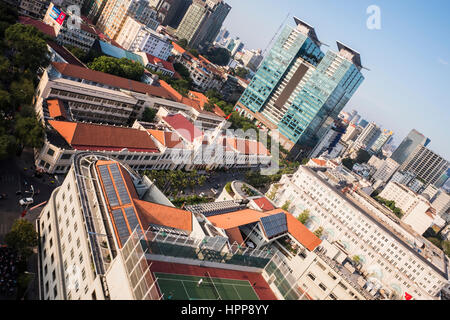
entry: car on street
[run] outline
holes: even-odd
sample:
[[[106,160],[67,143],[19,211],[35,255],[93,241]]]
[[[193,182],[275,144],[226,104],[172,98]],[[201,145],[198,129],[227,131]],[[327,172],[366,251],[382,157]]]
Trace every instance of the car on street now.
[[[34,202],[33,198],[24,198],[19,200],[19,204],[22,206],[25,205],[29,205],[33,203]]]
[[[205,193],[203,192],[198,195],[201,197],[205,197]]]
[[[216,189],[212,188],[211,187],[211,192],[215,195],[217,195],[218,191]]]

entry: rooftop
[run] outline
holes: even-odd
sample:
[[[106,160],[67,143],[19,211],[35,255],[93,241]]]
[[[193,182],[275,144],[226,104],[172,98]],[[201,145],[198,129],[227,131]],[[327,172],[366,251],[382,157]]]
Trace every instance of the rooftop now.
[[[19,16],[19,23],[27,25],[31,25],[35,27],[40,31],[45,34],[51,36],[49,37],[55,38],[56,36],[55,30],[52,26],[48,25],[42,21],[38,20],[28,17],[23,16]]]
[[[97,71],[71,64],[56,62],[52,62],[53,67],[64,76],[105,84],[112,87],[118,88],[150,95],[152,96],[173,100],[175,99],[165,88],[148,85],[144,83]]]
[[[143,152],[159,152],[159,150],[146,131],[131,128],[110,126],[94,124],[50,120],[48,122],[66,141],[72,148],[79,150],[98,150],[119,151],[125,148],[130,151]]]
[[[152,136],[159,142],[163,145],[168,148],[175,148],[182,149],[186,148],[182,140],[176,133],[167,131],[148,129],[150,130],[147,130],[150,134]]]
[[[163,68],[169,71],[174,72],[176,72],[172,63],[159,58],[150,54],[146,53],[146,55],[148,62],[149,63],[153,65],[162,65]]]
[[[275,208],[271,203],[266,197],[259,197],[261,198],[253,199],[253,200],[258,207],[262,210],[265,211],[270,211],[275,209]]]
[[[192,143],[198,138],[202,136],[202,132],[181,114],[177,113],[178,114],[170,114],[164,117],[163,116],[163,120],[177,132],[181,136],[188,141]]]

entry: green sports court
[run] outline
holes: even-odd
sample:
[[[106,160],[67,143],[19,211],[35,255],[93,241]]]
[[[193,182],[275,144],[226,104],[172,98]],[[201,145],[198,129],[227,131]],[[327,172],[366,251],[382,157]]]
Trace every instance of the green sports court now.
[[[218,278],[213,278],[208,275],[202,276],[197,276],[174,274],[155,272],[154,275],[157,281],[157,285],[164,300],[259,300],[258,296],[249,281],[245,280],[237,280]],[[202,278],[203,280],[199,286],[199,282]]]

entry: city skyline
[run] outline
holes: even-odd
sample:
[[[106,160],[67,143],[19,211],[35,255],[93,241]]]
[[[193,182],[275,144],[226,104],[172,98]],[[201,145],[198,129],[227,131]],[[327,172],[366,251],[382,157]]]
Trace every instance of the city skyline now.
[[[374,3],[365,0],[349,4],[338,4],[328,0],[323,0],[315,2],[280,0],[275,7],[271,1],[258,1],[257,7],[255,0],[241,1],[227,0],[233,8],[223,25],[234,35],[239,36],[248,48],[260,48],[264,51],[272,38],[288,14],[287,24],[294,25],[293,16],[297,16],[312,25],[316,29],[319,39],[330,47],[321,46],[325,50],[337,50],[335,41],[341,41],[361,53],[363,65],[371,71],[364,70],[365,81],[344,110],[348,111],[355,109],[365,118],[394,131],[394,144],[398,145],[411,130],[415,129],[430,137],[432,141],[429,147],[447,159],[450,159],[450,149],[447,142],[448,132],[446,125],[450,120],[450,115],[444,101],[450,101],[450,93],[444,88],[449,76],[446,72],[450,58],[450,43],[441,41],[440,36],[449,24],[442,8],[438,10],[417,2],[408,2],[408,6],[381,0],[376,5],[381,9],[381,30],[369,30],[366,26],[366,22],[369,17],[365,10]],[[427,61],[429,66],[425,69],[415,67],[419,61]],[[418,47],[415,41],[419,37],[423,43]],[[391,54],[387,52],[406,52],[409,54]],[[450,4],[442,2],[441,6],[450,8]],[[260,8],[258,12],[254,13],[254,7]],[[416,21],[424,21],[419,26]],[[252,12],[253,16],[248,16],[248,12]],[[379,48],[390,48],[388,51]]]

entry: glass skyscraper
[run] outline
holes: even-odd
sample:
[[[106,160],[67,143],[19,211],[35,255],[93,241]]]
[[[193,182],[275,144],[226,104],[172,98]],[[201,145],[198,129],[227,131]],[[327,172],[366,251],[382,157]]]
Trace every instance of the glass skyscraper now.
[[[360,85],[364,79],[360,72],[362,68],[359,53],[338,42],[338,52],[328,51],[325,55],[320,48],[321,44],[313,27],[294,17],[297,27],[285,26],[278,38],[245,91],[236,105],[235,109],[255,119],[271,130],[278,129],[280,133],[280,142],[283,147],[291,152],[293,158],[310,151],[318,141],[322,137]]]
[[[401,165],[403,164],[419,145],[428,146],[431,140],[416,130],[414,128],[407,136],[393,153],[391,158]]]

